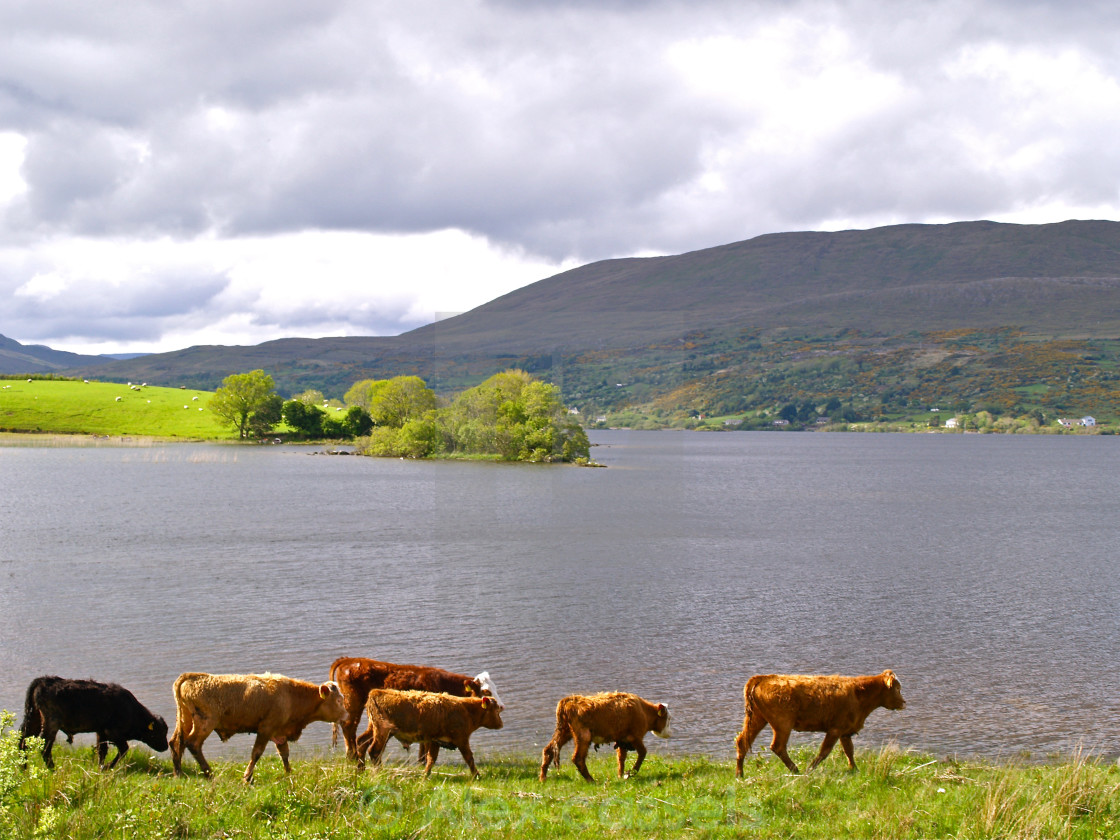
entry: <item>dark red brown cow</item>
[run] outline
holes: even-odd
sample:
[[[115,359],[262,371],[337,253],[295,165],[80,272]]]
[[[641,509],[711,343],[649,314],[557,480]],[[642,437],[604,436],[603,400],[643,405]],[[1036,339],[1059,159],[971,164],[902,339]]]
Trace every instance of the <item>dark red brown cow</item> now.
[[[251,783],[255,766],[269,741],[274,743],[287,773],[291,772],[288,743],[298,739],[307,725],[313,721],[346,722],[346,710],[337,685],[330,683],[320,685],[275,674],[231,674],[183,673],[174,682],[174,695],[177,711],[177,722],[170,744],[174,773],[180,775],[183,749],[190,749],[205,776],[211,775],[210,766],[202,752],[202,744],[211,732],[216,732],[223,742],[238,733],[253,733],[257,735],[244,779]]]
[[[502,729],[503,722],[500,716],[501,704],[491,697],[459,697],[423,691],[399,691],[388,689],[372,689],[368,696],[366,709],[369,721],[367,729],[357,741],[356,753],[360,768],[364,765],[364,756],[367,750],[372,763],[378,764],[388,739],[393,736],[403,743],[421,742],[427,744],[425,778],[430,774],[441,746],[460,751],[473,776],[478,775],[469,741],[471,735],[477,728]]]
[[[348,720],[341,725],[348,758],[357,758],[356,747],[357,732],[362,712],[372,689],[416,690],[447,694],[454,696],[490,696],[500,702],[488,672],[482,672],[476,678],[429,666],[390,663],[361,657],[341,657],[332,663],[328,678],[338,684],[347,708]],[[337,743],[337,725],[332,730],[332,744]],[[422,746],[421,756],[423,760],[427,748]]]
[[[625,763],[628,751],[637,751],[637,759],[630,775],[638,773],[647,751],[643,743],[645,734],[651,731],[659,737],[670,738],[670,712],[665,704],[653,704],[633,694],[612,691],[589,696],[571,695],[561,699],[556,708],[556,727],[554,735],[543,751],[539,779],[545,781],[550,763],[560,766],[560,750],[570,740],[576,741],[571,759],[585,780],[593,781],[585,763],[590,744],[614,743],[617,753],[619,778],[626,778]]]
[[[876,676],[757,675],[750,678],[744,686],[745,721],[736,739],[737,757],[736,776],[741,777],[745,758],[758,734],[769,723],[773,736],[770,748],[795,774],[800,772],[786,750],[791,731],[824,732],[825,737],[818,754],[807,770],[812,771],[831,751],[837,740],[841,742],[851,770],[856,768],[851,737],[861,730],[868,715],[879,706],[895,711],[906,708],[899,681],[890,669]]]

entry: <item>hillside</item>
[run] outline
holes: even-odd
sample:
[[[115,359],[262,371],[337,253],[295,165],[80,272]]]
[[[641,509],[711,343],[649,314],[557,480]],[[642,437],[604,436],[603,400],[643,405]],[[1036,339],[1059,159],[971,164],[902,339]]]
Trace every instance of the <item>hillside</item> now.
[[[566,395],[598,411],[660,399],[663,409],[701,412],[714,401],[735,412],[795,400],[855,400],[896,407],[909,402],[921,376],[936,376],[947,358],[940,384],[924,391],[967,405],[990,397],[992,353],[997,368],[1014,370],[1019,345],[1053,340],[1074,341],[1062,351],[1110,369],[1111,344],[1075,344],[1120,337],[1120,222],[1072,221],[1048,225],[1013,225],[988,222],[893,226],[864,231],[775,234],[676,256],[601,261],[539,281],[461,315],[392,338],[281,339],[252,347],[199,347],[81,369],[87,375],[212,389],[228,373],[261,367],[273,374],[283,392],[315,387],[337,397],[356,379],[416,372],[445,393],[515,364],[562,384]],[[738,402],[726,399],[730,391],[742,395],[774,368],[789,385],[789,367],[824,353],[837,362],[826,382],[817,375],[813,388],[783,387]],[[888,381],[847,376],[848,361],[862,375],[890,354],[893,366]],[[941,337],[964,329],[979,336],[966,352],[943,344]],[[1031,370],[1015,376],[1012,388],[1033,387]],[[967,389],[950,387],[963,370],[969,377]]]
[[[47,373],[84,365],[97,365],[107,361],[106,357],[79,354],[55,350],[42,345],[24,345],[0,334],[0,374]]]

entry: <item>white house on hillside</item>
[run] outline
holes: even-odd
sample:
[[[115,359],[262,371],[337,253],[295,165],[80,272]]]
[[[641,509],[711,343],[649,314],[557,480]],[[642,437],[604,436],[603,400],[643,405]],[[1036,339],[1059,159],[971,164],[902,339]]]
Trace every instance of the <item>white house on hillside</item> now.
[[[1084,416],[1079,422],[1080,425],[1084,427],[1091,427],[1096,425],[1095,417],[1089,416]]]

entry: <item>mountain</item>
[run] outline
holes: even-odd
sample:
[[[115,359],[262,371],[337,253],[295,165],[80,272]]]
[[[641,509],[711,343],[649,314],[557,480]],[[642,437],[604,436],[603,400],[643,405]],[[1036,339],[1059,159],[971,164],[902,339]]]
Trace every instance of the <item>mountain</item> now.
[[[750,354],[777,341],[808,340],[816,352],[846,348],[866,354],[869,337],[879,346],[892,337],[897,341],[949,331],[1010,331],[1037,340],[1114,338],[1120,335],[1120,222],[1072,221],[1046,225],[1013,225],[982,221],[935,225],[900,225],[860,231],[781,233],[674,256],[600,261],[547,278],[467,312],[395,337],[283,339],[249,347],[197,347],[82,369],[85,373],[106,378],[213,388],[227,374],[261,367],[273,374],[284,393],[314,387],[338,396],[356,379],[416,372],[446,391],[513,364],[576,384],[583,399],[599,407],[658,394],[725,369],[749,375]],[[645,384],[638,394],[610,389]]]
[[[106,362],[105,357],[79,354],[55,350],[42,345],[24,345],[0,334],[0,374],[34,374],[51,373],[81,366],[95,365]]]

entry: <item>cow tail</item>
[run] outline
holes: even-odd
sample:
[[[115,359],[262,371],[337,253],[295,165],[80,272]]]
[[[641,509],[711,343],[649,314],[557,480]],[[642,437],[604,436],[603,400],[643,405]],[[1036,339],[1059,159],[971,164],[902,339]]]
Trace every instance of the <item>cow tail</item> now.
[[[751,719],[755,706],[755,699],[754,695],[757,687],[757,681],[754,676],[744,685],[744,698],[745,712],[744,731],[748,731]]]
[[[36,706],[35,699],[35,693],[38,686],[38,680],[33,680],[27,689],[24,707],[24,715],[21,727],[20,747],[22,747],[26,738],[41,735],[42,731],[42,718]]]
[[[335,748],[337,744],[339,732],[339,724],[335,721],[331,723],[331,747]],[[330,682],[337,682],[336,677],[336,669],[340,661],[335,659],[330,668],[328,677]]]

